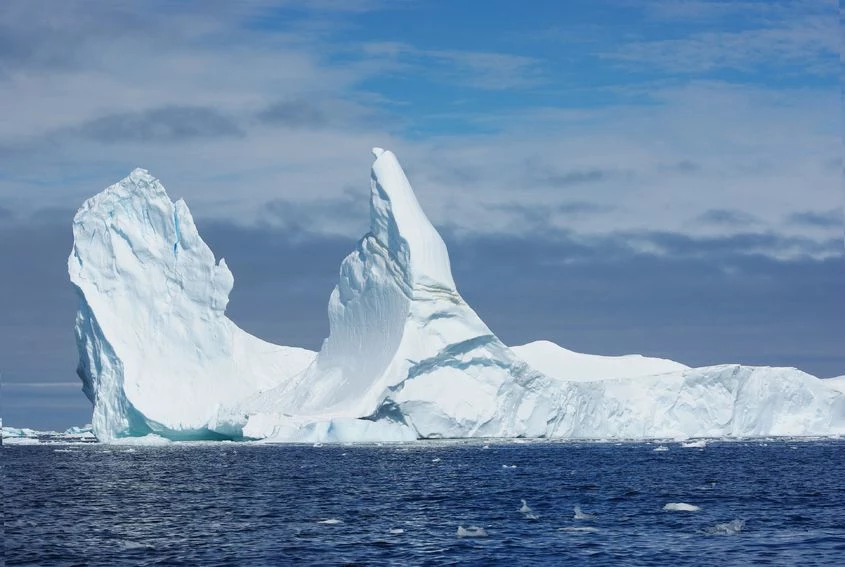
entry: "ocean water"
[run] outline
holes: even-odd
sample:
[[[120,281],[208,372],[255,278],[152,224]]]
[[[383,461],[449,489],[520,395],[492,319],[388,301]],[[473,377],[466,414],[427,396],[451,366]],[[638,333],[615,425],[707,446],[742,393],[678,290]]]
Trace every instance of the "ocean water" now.
[[[5,565],[578,565],[845,565],[845,441],[710,442],[705,448],[685,448],[677,444],[629,443],[434,443],[375,446],[273,446],[230,443],[149,447],[72,445],[5,446],[2,452],[4,476]],[[699,511],[666,511],[668,502],[699,506]],[[574,507],[592,518],[574,520]],[[487,537],[458,537],[459,526],[467,534]]]

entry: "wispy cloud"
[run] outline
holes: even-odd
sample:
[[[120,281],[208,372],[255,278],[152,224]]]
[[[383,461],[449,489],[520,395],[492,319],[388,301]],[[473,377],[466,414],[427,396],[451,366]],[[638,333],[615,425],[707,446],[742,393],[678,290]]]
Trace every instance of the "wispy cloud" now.
[[[373,42],[363,45],[365,55],[390,61],[395,65],[394,70],[407,73],[422,73],[437,80],[457,83],[467,87],[490,90],[524,89],[540,85],[546,81],[541,60],[531,57],[505,53],[464,50],[421,49],[405,43],[395,42]]]

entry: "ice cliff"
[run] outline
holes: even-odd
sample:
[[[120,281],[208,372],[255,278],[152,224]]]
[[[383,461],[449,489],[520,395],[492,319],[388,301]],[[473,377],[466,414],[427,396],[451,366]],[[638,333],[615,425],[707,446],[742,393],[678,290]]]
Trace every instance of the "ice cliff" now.
[[[161,184],[143,169],[136,169],[125,179],[85,202],[76,214],[73,223],[74,245],[68,261],[69,276],[80,297],[75,329],[80,359],[78,369],[85,393],[94,404],[92,427],[100,439],[156,433],[176,438],[195,438],[240,434],[216,419],[221,408],[263,389],[269,389],[306,367],[314,356],[309,350],[272,345],[246,333],[224,315],[234,278],[222,258],[218,263],[199,235],[187,206],[182,199],[173,204]]]
[[[517,437],[641,438],[660,437],[845,434],[845,393],[795,369],[729,365],[692,369],[673,361],[635,356],[612,357],[578,354],[542,340],[512,349],[502,343],[458,294],[444,241],[424,214],[398,161],[391,152],[376,148],[371,177],[370,229],[342,264],[338,283],[328,301],[330,332],[319,353],[272,345],[245,333],[224,316],[233,276],[200,239],[184,201],[172,202],[158,182],[142,169],[86,202],[74,218],[74,248],[69,259],[70,276],[81,297],[76,328],[84,390],[94,404],[93,430],[103,440],[154,433],[169,438],[247,437],[286,441],[370,441],[468,437]]]

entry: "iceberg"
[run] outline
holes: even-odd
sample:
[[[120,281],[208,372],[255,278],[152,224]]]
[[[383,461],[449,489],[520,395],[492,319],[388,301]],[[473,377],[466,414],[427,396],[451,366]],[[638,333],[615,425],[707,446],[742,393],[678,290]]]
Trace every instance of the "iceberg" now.
[[[162,185],[144,169],[136,169],[126,178],[83,203],[73,220],[74,245],[68,260],[69,277],[80,298],[75,327],[79,356],[78,374],[83,382],[83,390],[94,405],[92,427],[99,440],[154,434],[175,438],[209,438],[238,435],[238,428],[218,421],[219,410],[236,400],[273,387],[306,367],[315,355],[309,350],[273,345],[246,333],[224,315],[234,278],[223,259],[218,262],[199,235],[185,201],[172,202]]]
[[[185,201],[172,202],[159,182],[142,169],[84,203],[74,219],[74,246],[67,265],[79,297],[76,331],[83,389],[94,404],[93,431],[102,440],[150,436],[169,439],[245,438],[281,442],[372,442],[471,437],[620,438],[845,435],[845,395],[836,381],[823,381],[795,369],[723,365],[693,369],[672,360],[631,355],[611,357],[576,353],[544,340],[510,348],[493,333],[458,293],[445,243],[425,215],[394,153],[375,147],[370,186],[370,230],[341,264],[338,283],[328,299],[329,333],[319,352],[273,345],[246,333],[224,315],[234,278],[222,258],[219,262],[199,236]]]

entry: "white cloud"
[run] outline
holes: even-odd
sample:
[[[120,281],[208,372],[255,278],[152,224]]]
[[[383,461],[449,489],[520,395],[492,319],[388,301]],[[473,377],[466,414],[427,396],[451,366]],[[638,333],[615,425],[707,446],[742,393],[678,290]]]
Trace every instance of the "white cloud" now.
[[[85,34],[79,49],[84,57],[66,59],[56,68],[22,60],[5,67],[0,107],[10,109],[0,139],[0,163],[7,175],[0,180],[0,206],[28,211],[50,206],[71,207],[141,165],[160,177],[173,196],[185,197],[195,214],[249,223],[261,221],[265,203],[278,201],[323,212],[352,194],[367,199],[369,148],[376,145],[394,148],[408,170],[422,203],[435,222],[461,232],[515,232],[569,230],[586,236],[651,229],[709,237],[752,230],[829,241],[836,227],[798,225],[787,220],[797,212],[826,212],[841,207],[840,172],[829,166],[838,156],[838,92],[823,88],[774,89],[710,81],[616,84],[622,101],[634,95],[649,102],[577,107],[525,107],[493,113],[449,108],[455,120],[482,123],[490,134],[452,133],[415,138],[402,135],[404,105],[361,89],[366,80],[398,73],[424,73],[432,80],[485,88],[520,88],[545,80],[542,60],[516,55],[381,43],[350,44],[347,58],[336,59],[338,45],[322,38],[334,24],[320,20],[289,23],[279,32],[246,32],[241,20],[267,14],[267,5],[256,1],[247,11],[216,18],[195,13],[113,17],[135,22],[146,32]],[[173,109],[206,109],[181,114],[182,129],[105,143],[103,136],[80,135],[93,123],[118,125],[145,117],[166,118]],[[357,236],[367,220],[350,213],[347,218],[312,216],[312,231]],[[744,213],[757,220],[754,226],[693,222],[711,210]],[[57,15],[70,38],[92,24]],[[226,118],[207,127],[192,126],[192,121],[216,114]],[[525,210],[543,211],[526,223]]]

